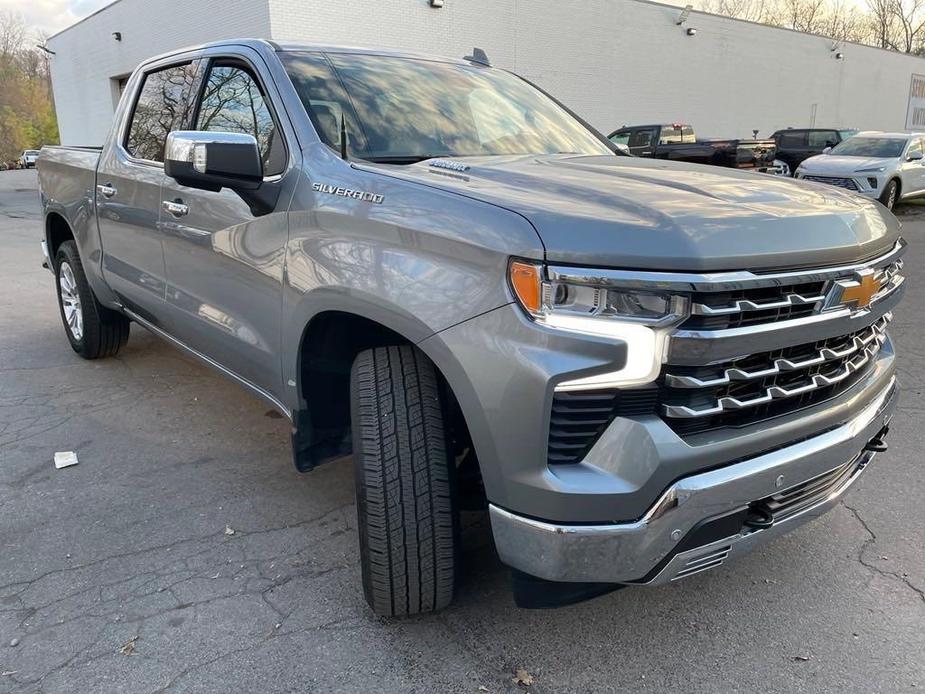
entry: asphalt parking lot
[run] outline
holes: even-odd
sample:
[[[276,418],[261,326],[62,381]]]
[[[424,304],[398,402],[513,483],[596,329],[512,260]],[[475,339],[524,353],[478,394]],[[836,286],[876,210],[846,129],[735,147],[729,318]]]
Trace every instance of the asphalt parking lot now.
[[[925,214],[900,209],[909,243],[907,298],[893,325],[904,392],[887,453],[879,457],[841,505],[820,520],[737,562],[666,588],[625,590],[558,611],[519,611],[510,598],[507,572],[495,555],[485,517],[466,518],[464,569],[458,600],[442,614],[395,621],[376,619],[365,605],[360,587],[351,466],[346,460],[300,476],[290,462],[287,424],[255,398],[134,325],[128,346],[114,359],[85,363],[71,351],[60,324],[52,276],[40,267],[40,217],[34,172],[0,172],[0,692],[487,692],[925,692],[925,462],[925,328],[922,307],[925,302]],[[76,450],[80,465],[56,471],[53,454]],[[529,688],[511,682],[518,667],[534,678]]]

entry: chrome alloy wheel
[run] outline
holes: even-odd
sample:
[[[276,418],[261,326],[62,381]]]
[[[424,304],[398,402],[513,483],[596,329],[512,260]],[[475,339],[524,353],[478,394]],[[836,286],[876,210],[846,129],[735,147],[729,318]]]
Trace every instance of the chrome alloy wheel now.
[[[65,321],[74,340],[79,342],[83,335],[83,319],[81,302],[77,285],[73,271],[67,261],[61,263],[59,271],[59,281],[60,295]]]

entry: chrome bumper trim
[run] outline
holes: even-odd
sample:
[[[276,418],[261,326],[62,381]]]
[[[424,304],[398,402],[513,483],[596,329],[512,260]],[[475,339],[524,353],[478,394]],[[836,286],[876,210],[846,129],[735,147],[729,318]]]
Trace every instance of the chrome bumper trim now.
[[[751,503],[812,479],[857,457],[867,444],[889,421],[895,409],[898,395],[894,376],[874,400],[849,421],[832,430],[778,450],[718,469],[684,478],[671,486],[640,520],[627,523],[588,525],[570,525],[541,521],[517,515],[492,504],[489,508],[495,545],[503,562],[526,573],[551,581],[633,583],[650,574],[688,532],[702,521],[743,509]],[[824,512],[851,484],[847,484],[823,502],[769,528],[737,537],[734,544],[727,539],[723,546],[735,544],[728,553],[738,553]],[[651,582],[670,580],[690,568],[678,558],[700,560],[715,554],[711,545],[677,555]],[[714,557],[701,568],[710,568],[718,559]],[[670,576],[665,571],[674,566]]]

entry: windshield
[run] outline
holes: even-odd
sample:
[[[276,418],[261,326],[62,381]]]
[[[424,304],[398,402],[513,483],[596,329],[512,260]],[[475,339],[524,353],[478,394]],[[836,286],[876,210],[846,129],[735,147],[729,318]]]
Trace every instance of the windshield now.
[[[855,136],[842,142],[833,148],[830,153],[834,155],[882,158],[899,158],[906,144],[906,139],[878,137]]]
[[[367,160],[403,164],[434,157],[567,153],[614,154],[596,135],[554,101],[518,77],[498,69],[405,58],[351,54],[290,53],[282,54],[283,62],[302,101],[323,141],[339,151],[341,126],[345,126],[349,155]]]
[[[26,150],[24,153],[24,154],[29,155],[37,155],[39,154],[39,150]]]

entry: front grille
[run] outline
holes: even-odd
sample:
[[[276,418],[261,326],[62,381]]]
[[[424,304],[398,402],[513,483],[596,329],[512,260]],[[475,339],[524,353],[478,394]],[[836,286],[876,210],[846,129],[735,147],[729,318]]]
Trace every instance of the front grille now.
[[[848,335],[748,356],[715,365],[686,367],[668,366],[661,380],[660,408],[663,418],[679,435],[689,435],[723,427],[740,427],[822,402],[848,389],[863,376],[872,365],[886,337],[885,328],[892,315],[888,314],[869,327]]]
[[[716,330],[742,327],[798,318],[813,314],[825,299],[825,282],[812,282],[772,287],[761,287],[724,292],[702,292],[693,294],[691,300],[691,316],[681,325],[681,329],[698,330]]]
[[[573,392],[556,392],[553,399],[548,442],[548,463],[553,464],[573,463],[581,461],[603,432],[615,417],[654,413],[659,390],[651,387],[625,390],[614,389]]]
[[[812,175],[803,176],[803,180],[818,182],[841,187],[848,190],[857,191],[858,188],[854,179],[843,177],[835,177]]]

